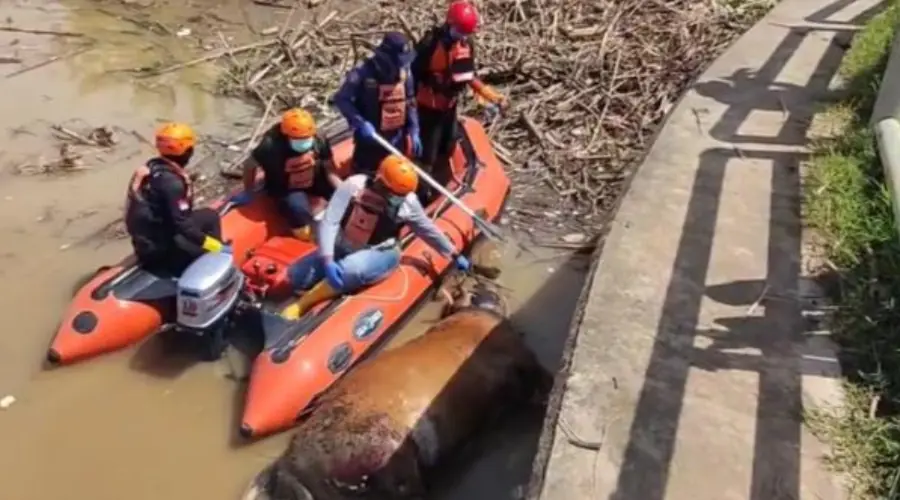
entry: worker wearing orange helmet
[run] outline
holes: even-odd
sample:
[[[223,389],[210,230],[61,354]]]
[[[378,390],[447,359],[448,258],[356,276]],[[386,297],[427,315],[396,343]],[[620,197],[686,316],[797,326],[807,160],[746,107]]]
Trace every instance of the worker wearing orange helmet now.
[[[208,208],[194,209],[194,199],[192,182],[185,169],[194,152],[197,137],[188,125],[177,123],[168,123],[161,126],[155,134],[155,143],[158,155],[137,169],[131,178],[126,199],[125,222],[137,257],[142,265],[178,276],[195,260],[206,251],[231,252],[231,248],[221,243],[221,223],[217,212]]]
[[[422,161],[432,169],[436,178],[440,182],[449,180],[449,161],[456,143],[457,127],[457,105],[460,94],[467,88],[472,88],[479,102],[486,105],[494,112],[508,104],[506,98],[478,79],[476,73],[475,47],[469,38],[477,31],[480,20],[475,7],[467,1],[453,1],[448,8],[445,21],[442,25],[432,27],[415,46],[416,56],[410,68],[416,85],[416,101],[419,115],[422,143]]]
[[[350,293],[384,279],[399,265],[401,253],[396,242],[403,224],[408,224],[416,235],[445,257],[453,259],[458,269],[469,270],[470,263],[463,255],[457,254],[452,243],[435,225],[425,212],[415,193],[419,179],[414,168],[401,157],[391,155],[382,160],[374,177],[363,174],[352,175],[341,183],[328,205],[318,235],[319,249],[317,254],[310,255],[291,265],[288,275],[292,286],[297,290],[309,290],[299,301],[286,308],[281,314],[287,319],[297,319],[315,304],[342,294]]]
[[[329,200],[340,180],[333,168],[333,153],[328,141],[318,136],[315,120],[309,112],[295,107],[285,112],[280,122],[267,131],[244,163],[244,190],[230,199],[237,205],[249,203],[255,190],[257,169],[261,168],[264,173],[264,192],[274,200],[279,209],[287,219],[295,238],[309,241],[312,235],[313,216],[311,212],[310,197],[315,196]]]

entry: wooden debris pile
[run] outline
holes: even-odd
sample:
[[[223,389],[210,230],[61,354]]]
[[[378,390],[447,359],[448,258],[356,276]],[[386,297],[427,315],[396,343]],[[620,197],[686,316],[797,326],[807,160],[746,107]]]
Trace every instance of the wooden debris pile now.
[[[73,172],[88,169],[84,164],[84,157],[86,153],[110,149],[118,144],[118,140],[113,130],[105,126],[93,128],[86,133],[82,134],[60,125],[52,125],[50,128],[54,138],[58,140],[57,157],[53,159],[40,158],[36,161],[26,162],[16,167],[16,172],[20,174],[53,174]]]
[[[615,203],[630,168],[641,158],[660,120],[699,72],[770,6],[770,0],[476,0],[484,24],[476,39],[481,77],[510,97],[511,108],[488,128],[516,184],[513,205],[518,222],[559,224],[546,214],[555,211],[569,222],[571,213],[589,219],[601,216]],[[368,2],[364,8],[341,15],[336,11],[302,22],[286,22],[276,46],[222,59],[230,67],[219,88],[226,94],[248,97],[263,105],[275,98],[277,108],[302,105],[324,117],[336,116],[327,103],[350,68],[366,55],[386,30],[402,30],[416,38],[441,19],[447,0],[390,1]],[[477,112],[474,102],[467,101],[467,112]]]

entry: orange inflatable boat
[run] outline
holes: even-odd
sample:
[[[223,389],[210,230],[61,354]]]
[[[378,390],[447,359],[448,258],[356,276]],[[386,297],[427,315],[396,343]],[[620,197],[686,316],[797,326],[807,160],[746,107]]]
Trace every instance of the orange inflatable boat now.
[[[266,347],[257,357],[252,368],[241,430],[244,437],[261,436],[291,427],[314,403],[314,399],[355,363],[399,328],[427,297],[439,278],[453,264],[407,231],[402,238],[403,255],[400,267],[385,280],[359,292],[331,301],[315,315],[309,314],[274,338],[267,338]],[[451,161],[454,177],[446,187],[468,207],[487,220],[495,220],[500,214],[509,192],[510,182],[494,153],[485,131],[477,121],[463,118],[462,137]],[[441,196],[427,208],[439,227],[450,239],[458,250],[467,249],[479,231],[471,217]]]
[[[154,274],[137,265],[133,254],[116,265],[102,268],[78,290],[63,317],[57,332],[47,352],[47,360],[53,364],[67,364],[130,346],[160,331],[162,327],[175,321],[177,313],[178,282],[175,277]],[[292,239],[285,244],[289,229],[272,201],[260,195],[250,204],[235,209],[221,199],[210,206],[220,212],[223,239],[231,243],[233,250],[233,264],[243,267],[254,251],[277,252],[280,247],[289,246],[291,257],[300,256],[315,250],[314,244]],[[350,150],[352,141],[350,132],[344,127],[339,131],[327,135],[328,140],[340,148]],[[269,268],[264,271],[266,282],[278,288],[286,286],[286,270]],[[320,210],[325,207],[325,200],[313,199],[313,208]]]
[[[314,404],[315,398],[378,344],[390,337],[428,296],[438,280],[453,264],[405,229],[400,238],[403,254],[399,268],[383,281],[361,291],[324,303],[296,322],[283,321],[276,313],[288,299],[286,272],[289,265],[315,249],[314,245],[292,238],[271,201],[259,196],[252,204],[231,209],[218,203],[222,211],[223,238],[233,244],[235,258],[220,254],[206,254],[178,279],[153,275],[133,264],[133,257],[97,275],[79,291],[65,315],[47,356],[54,363],[67,363],[128,346],[151,335],[190,312],[203,317],[196,305],[203,294],[185,290],[184,281],[196,281],[195,270],[208,282],[217,281],[216,293],[204,292],[208,300],[223,296],[236,285],[259,307],[264,347],[254,360],[240,432],[246,437],[257,437],[289,428]],[[467,206],[488,221],[499,217],[511,185],[491,146],[483,127],[475,120],[463,118],[459,142],[451,160],[453,177],[446,187]],[[442,195],[426,209],[459,251],[468,247],[480,231],[471,218]],[[340,172],[347,175],[352,149],[351,133],[345,129],[329,136]],[[201,320],[195,327],[204,328]]]

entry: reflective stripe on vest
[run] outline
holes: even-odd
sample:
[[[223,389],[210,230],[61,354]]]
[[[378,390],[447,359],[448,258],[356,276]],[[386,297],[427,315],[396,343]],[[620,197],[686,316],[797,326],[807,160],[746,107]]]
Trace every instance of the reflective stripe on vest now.
[[[380,130],[383,132],[391,132],[400,129],[406,125],[407,115],[407,97],[405,88],[407,76],[405,71],[401,73],[401,79],[395,84],[382,84],[377,87],[379,107],[380,107]]]
[[[345,221],[342,230],[344,242],[354,250],[358,250],[367,246],[371,243],[379,222],[386,212],[387,202],[384,197],[368,188],[364,188],[355,196],[352,202],[353,206],[349,216]]]
[[[288,188],[292,190],[303,190],[308,189],[313,186],[315,180],[316,170],[316,157],[314,151],[311,150],[298,156],[290,157],[286,159],[284,167],[287,178]]]
[[[167,170],[177,175],[183,183],[188,203],[193,204],[193,186],[191,181],[182,168],[173,162],[163,158],[158,158],[138,167],[134,172],[129,182],[125,203],[125,214],[129,211],[133,203],[138,202],[144,203],[147,201],[142,193],[153,170],[148,164],[156,160],[162,161]]]
[[[474,63],[471,46],[464,42],[458,41],[451,44],[449,52],[442,43],[437,42],[429,62],[428,70],[433,84],[424,82],[419,85],[416,96],[418,105],[432,109],[443,110],[449,109],[456,105],[457,99],[457,93],[453,86],[470,82],[475,78]]]

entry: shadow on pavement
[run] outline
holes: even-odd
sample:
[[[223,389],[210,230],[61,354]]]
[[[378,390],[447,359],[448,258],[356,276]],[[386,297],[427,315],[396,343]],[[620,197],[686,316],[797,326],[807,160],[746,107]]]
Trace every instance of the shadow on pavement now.
[[[834,28],[794,26],[760,69],[742,68],[725,81],[700,82],[694,88],[699,94],[729,105],[725,113],[709,129],[713,138],[739,146],[707,150],[701,157],[672,274],[645,381],[641,391],[615,494],[615,500],[661,500],[665,498],[689,371],[693,367],[705,370],[749,370],[759,373],[757,411],[751,489],[746,497],[753,500],[790,499],[800,498],[800,453],[802,397],[801,376],[805,373],[837,375],[836,362],[828,366],[811,366],[805,362],[803,306],[798,289],[801,259],[800,185],[799,166],[805,155],[794,151],[779,151],[765,146],[803,146],[814,109],[809,101],[828,98],[828,86],[839,65],[852,30],[826,19],[851,4],[853,0],[841,0],[825,7],[806,20],[812,22],[834,24]],[[707,277],[724,178],[730,161],[739,158],[772,163],[773,170],[766,280],[730,283],[707,287]],[[775,81],[806,37],[822,30],[838,32],[805,87]],[[748,306],[744,316],[716,319],[721,329],[697,331],[703,296],[720,303]],[[774,134],[762,136],[738,131],[752,113],[764,111],[781,113],[773,125],[781,127]],[[706,337],[708,347],[694,347],[698,336]],[[856,19],[866,19],[874,13],[871,9]],[[760,91],[759,79],[768,82]],[[748,147],[763,146],[762,150],[744,149]]]

